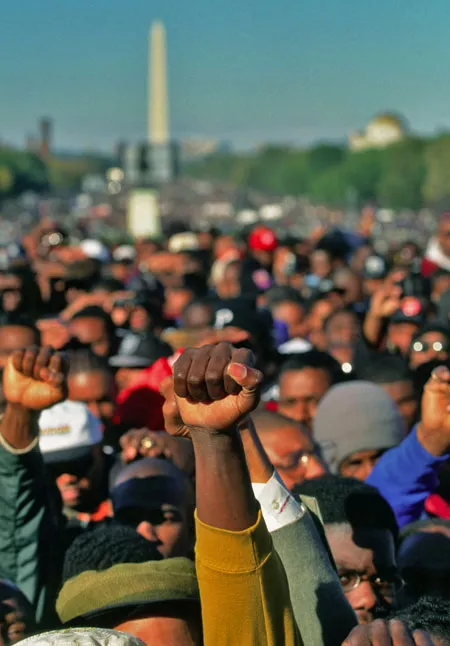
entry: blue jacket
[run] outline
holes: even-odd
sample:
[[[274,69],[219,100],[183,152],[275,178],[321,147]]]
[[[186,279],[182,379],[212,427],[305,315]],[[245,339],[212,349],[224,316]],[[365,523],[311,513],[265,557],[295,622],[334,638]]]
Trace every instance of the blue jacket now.
[[[422,515],[426,498],[437,489],[438,483],[437,471],[440,464],[448,459],[450,455],[439,457],[433,456],[418,441],[416,430],[415,426],[410,434],[404,439],[400,445],[386,452],[378,462],[366,482],[377,488],[393,509],[400,528],[419,519]]]

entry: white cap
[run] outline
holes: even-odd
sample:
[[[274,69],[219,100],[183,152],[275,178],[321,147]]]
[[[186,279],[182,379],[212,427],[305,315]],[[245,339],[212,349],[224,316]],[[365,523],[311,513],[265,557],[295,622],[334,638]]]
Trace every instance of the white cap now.
[[[117,262],[128,261],[132,262],[136,259],[137,253],[136,249],[131,245],[121,245],[114,250],[113,255],[113,260]]]
[[[19,642],[20,645],[41,646],[75,646],[145,646],[144,642],[134,636],[122,632],[99,628],[77,628],[54,631],[45,633],[28,638]]]
[[[110,259],[110,254],[108,248],[103,244],[99,241],[94,239],[86,239],[81,242],[80,247],[83,252],[87,258],[98,261],[102,263],[107,263]]]
[[[184,232],[173,235],[170,239],[168,243],[168,250],[172,253],[178,253],[184,251],[195,251],[199,249],[199,244],[197,235],[191,232]]]
[[[49,463],[64,462],[77,459],[89,454],[91,447],[100,443],[102,439],[102,426],[100,420],[91,413],[86,405],[82,403],[66,400],[42,412],[39,419],[40,435],[39,446],[45,462]]]
[[[291,354],[302,353],[310,351],[313,347],[311,343],[303,339],[299,338],[294,338],[296,339],[291,339],[279,346],[278,350],[280,354],[287,355]]]

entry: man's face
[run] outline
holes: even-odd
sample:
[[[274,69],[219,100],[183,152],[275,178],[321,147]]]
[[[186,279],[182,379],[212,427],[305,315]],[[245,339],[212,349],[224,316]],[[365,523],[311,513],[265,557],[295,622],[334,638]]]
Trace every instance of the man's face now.
[[[330,321],[327,327],[326,334],[327,343],[330,345],[344,345],[346,346],[355,344],[360,334],[360,326],[356,316],[349,312],[342,312],[335,315]]]
[[[281,321],[287,324],[290,338],[302,338],[306,334],[305,315],[304,308],[299,304],[287,301],[285,301],[277,305],[272,312],[274,319]]]
[[[378,617],[386,616],[390,608],[396,607],[396,597],[395,590],[401,587],[397,571],[395,559],[395,548],[393,536],[388,530],[376,529],[358,529],[354,531],[348,523],[341,525],[329,525],[325,527],[329,545],[337,567],[339,577],[347,599],[357,615],[358,622],[363,624],[369,623]]]
[[[71,401],[81,402],[87,405],[92,414],[98,418],[106,425],[111,422],[115,412],[115,398],[116,392],[112,374],[108,374],[100,371],[92,371],[69,376],[68,381],[68,396]]]
[[[331,260],[327,252],[320,250],[315,250],[311,255],[310,259],[311,263],[311,272],[322,279],[326,278],[331,272],[332,268]]]
[[[194,304],[184,313],[183,319],[184,327],[190,330],[208,328],[213,322],[213,314],[212,309],[208,304]]]
[[[412,346],[410,357],[410,366],[413,370],[424,364],[434,360],[438,360],[444,362],[448,360],[450,351],[447,336],[438,331],[430,331],[423,334],[420,338],[415,340]]]
[[[346,477],[352,477],[362,481],[364,481],[368,478],[380,457],[383,455],[384,451],[379,449],[371,449],[367,450],[356,452],[345,458],[339,466],[339,474]]]
[[[438,239],[441,249],[446,256],[450,257],[450,218],[443,218],[439,224],[438,233]]]
[[[192,516],[192,509],[184,492],[180,489],[181,483],[169,476],[163,475],[158,475],[145,478],[132,478],[117,486],[113,492],[112,497],[115,519],[121,524],[133,527],[137,532],[147,540],[155,544],[158,550],[164,558],[188,555],[191,547],[190,516]],[[142,496],[142,489],[144,485],[147,497],[144,507]]]
[[[115,630],[125,632],[139,638],[148,646],[201,646],[203,643],[201,622],[200,617],[193,616],[189,617],[187,612],[182,613],[179,617],[175,611],[174,613],[154,610],[154,616],[145,617],[138,619],[131,619],[114,626]]]
[[[414,391],[413,382],[405,380],[388,384],[380,384],[380,386],[392,399],[398,407],[405,422],[405,431],[408,432],[412,427],[415,422],[419,403]]]
[[[278,408],[278,412],[294,420],[302,423],[311,434],[312,431],[312,423],[315,416],[318,404],[322,398],[331,387],[330,377],[325,370],[312,368],[306,368],[300,371],[288,371],[283,374],[280,379],[280,399]]]
[[[107,357],[110,351],[110,341],[104,321],[98,318],[90,317],[81,317],[70,322],[70,330],[72,335],[84,344],[90,345],[93,352],[97,355]]]
[[[62,498],[65,507],[71,509],[81,512],[90,512],[94,511],[100,501],[99,497],[103,475],[104,463],[103,455],[100,447],[93,447],[92,452],[85,457],[78,460],[72,460],[66,463],[59,463],[51,465],[47,465],[48,470],[54,477]]]
[[[32,329],[18,325],[8,325],[0,328],[0,367],[5,367],[9,355],[13,352],[17,350],[32,346],[37,344],[37,338],[35,333]]]
[[[388,328],[387,339],[390,345],[398,349],[402,355],[406,356],[411,345],[412,339],[419,329],[416,323],[402,322],[404,323],[391,323]]]
[[[301,485],[305,480],[319,477],[325,474],[326,470],[316,451],[311,439],[306,432],[302,431],[299,425],[292,425],[260,433],[259,437],[271,463],[277,470],[285,485],[289,489],[293,489],[295,485]]]

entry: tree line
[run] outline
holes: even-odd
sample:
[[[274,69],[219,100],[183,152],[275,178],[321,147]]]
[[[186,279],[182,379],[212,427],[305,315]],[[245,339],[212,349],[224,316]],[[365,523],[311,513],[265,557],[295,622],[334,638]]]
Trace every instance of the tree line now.
[[[217,154],[186,166],[185,171],[187,175],[197,178],[223,181],[280,195],[307,196],[313,201],[333,206],[358,205],[369,202],[393,209],[418,209],[424,206],[435,206],[450,201],[450,134],[442,134],[432,139],[409,137],[384,149],[371,149],[355,153],[340,145],[321,144],[308,149],[300,149],[270,145],[252,154]]]

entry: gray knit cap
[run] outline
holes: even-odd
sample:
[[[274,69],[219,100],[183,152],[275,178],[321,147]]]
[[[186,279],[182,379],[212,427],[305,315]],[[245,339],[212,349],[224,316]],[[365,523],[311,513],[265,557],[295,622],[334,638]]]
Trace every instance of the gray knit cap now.
[[[97,628],[76,628],[45,633],[28,638],[19,642],[17,646],[25,645],[34,646],[117,646],[145,646],[144,642],[137,638],[126,633],[117,631]]]
[[[337,385],[330,389],[319,404],[313,425],[313,435],[320,447],[324,459],[333,473],[338,473],[339,467],[345,458],[359,451],[388,449],[398,445],[405,436],[404,422],[397,407],[389,395],[378,386],[370,382],[362,381],[355,381]]]

